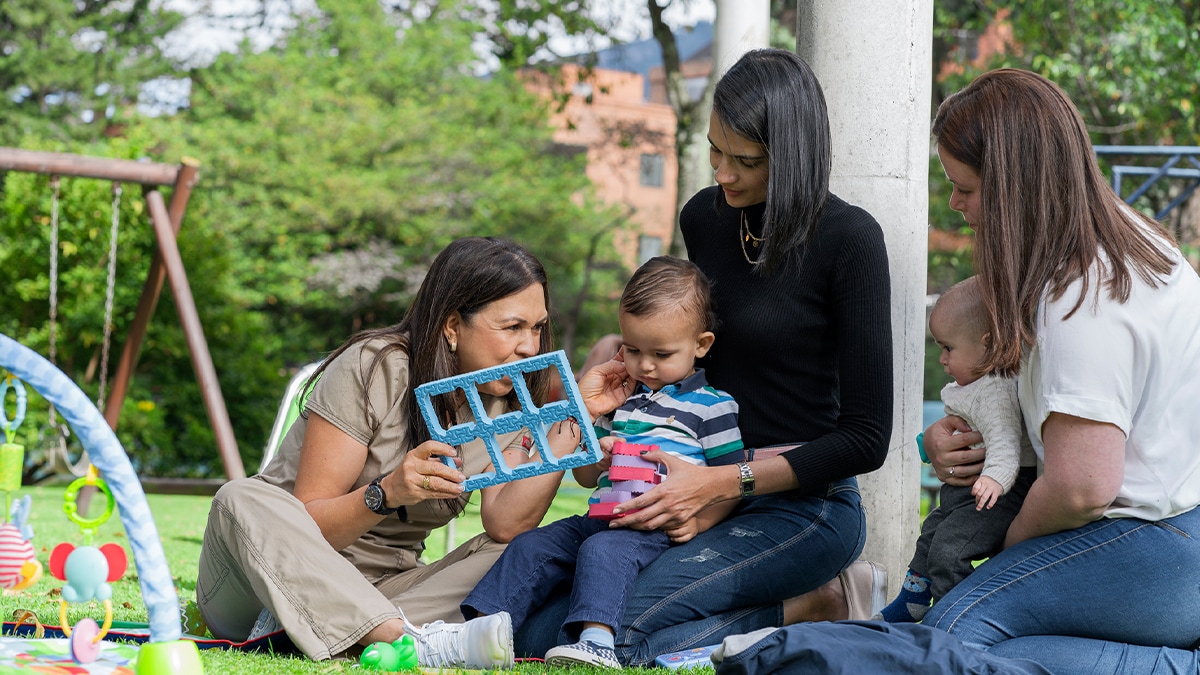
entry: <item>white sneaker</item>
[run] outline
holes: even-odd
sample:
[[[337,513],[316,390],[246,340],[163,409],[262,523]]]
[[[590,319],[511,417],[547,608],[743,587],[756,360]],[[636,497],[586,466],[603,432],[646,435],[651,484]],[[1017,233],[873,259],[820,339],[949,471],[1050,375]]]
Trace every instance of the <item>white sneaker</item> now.
[[[419,666],[432,668],[507,669],[513,667],[513,634],[510,615],[506,612],[499,613],[478,618],[459,624],[446,623],[440,620],[417,628],[404,619],[407,633],[412,635],[417,643],[417,657]]]
[[[888,582],[886,569],[878,563],[858,559],[840,573],[837,578],[846,598],[849,620],[871,620],[875,615],[879,614],[886,605]]]
[[[721,644],[716,647],[709,657],[714,664],[720,664],[726,659],[735,656],[765,638],[779,629],[774,627],[768,627],[746,634],[731,635],[724,638]]]
[[[620,669],[621,665],[613,648],[588,641],[580,641],[574,644],[554,647],[546,653],[544,661],[547,667],[557,667],[568,668],[579,665],[590,665],[613,669]]]
[[[282,631],[282,626],[267,608],[264,607],[257,619],[247,640],[248,641],[256,640],[265,636]]]

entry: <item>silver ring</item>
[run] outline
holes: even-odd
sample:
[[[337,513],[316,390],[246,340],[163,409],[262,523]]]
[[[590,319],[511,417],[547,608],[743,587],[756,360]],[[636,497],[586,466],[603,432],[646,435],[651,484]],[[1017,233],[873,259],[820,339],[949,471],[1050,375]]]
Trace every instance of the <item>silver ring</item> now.
[[[422,488],[426,490],[430,490],[430,475],[424,475],[423,483],[422,484]]]
[[[948,472],[949,476],[954,476],[954,468],[952,467],[948,469]]]

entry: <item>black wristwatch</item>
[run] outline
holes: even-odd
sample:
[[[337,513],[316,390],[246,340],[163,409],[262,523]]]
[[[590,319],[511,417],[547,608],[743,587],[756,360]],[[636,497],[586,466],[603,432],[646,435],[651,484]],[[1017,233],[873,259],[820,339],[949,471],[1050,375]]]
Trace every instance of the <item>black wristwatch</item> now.
[[[753,496],[755,489],[755,478],[753,472],[745,461],[736,463],[740,473],[741,495],[743,498]]]
[[[364,493],[364,502],[367,508],[374,513],[385,516],[400,512],[403,508],[387,508],[386,503],[387,497],[385,492],[381,485],[382,475],[372,481],[367,487]]]

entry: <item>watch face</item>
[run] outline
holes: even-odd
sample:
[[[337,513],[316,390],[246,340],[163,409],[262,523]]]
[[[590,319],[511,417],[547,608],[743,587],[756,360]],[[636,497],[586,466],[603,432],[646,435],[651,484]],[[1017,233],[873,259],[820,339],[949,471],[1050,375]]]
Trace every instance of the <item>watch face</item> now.
[[[377,513],[384,507],[384,494],[382,488],[377,484],[370,484],[367,488],[364,494],[364,501],[369,510]]]

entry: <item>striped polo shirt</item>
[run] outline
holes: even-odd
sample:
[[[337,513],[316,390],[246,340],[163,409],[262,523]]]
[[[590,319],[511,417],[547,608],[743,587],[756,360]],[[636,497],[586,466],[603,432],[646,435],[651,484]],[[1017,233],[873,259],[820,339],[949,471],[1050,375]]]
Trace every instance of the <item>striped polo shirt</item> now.
[[[656,393],[640,382],[632,395],[615,411],[598,419],[594,427],[599,437],[613,435],[629,443],[652,445],[694,464],[701,465],[712,459],[743,448],[738,422],[738,405],[730,395],[709,385],[702,369],[698,368],[692,375],[677,383],[665,386]]]

